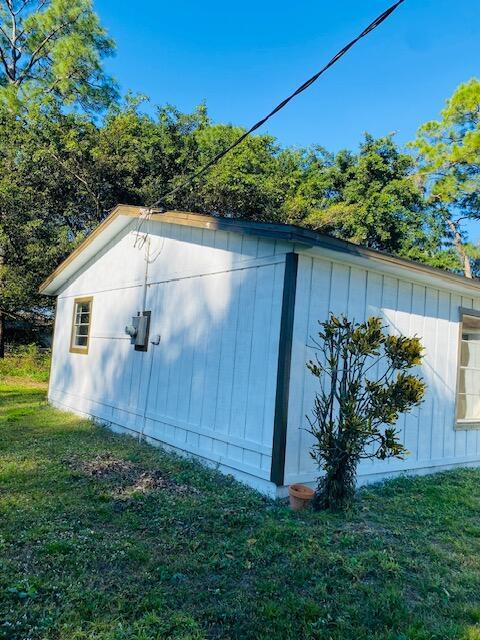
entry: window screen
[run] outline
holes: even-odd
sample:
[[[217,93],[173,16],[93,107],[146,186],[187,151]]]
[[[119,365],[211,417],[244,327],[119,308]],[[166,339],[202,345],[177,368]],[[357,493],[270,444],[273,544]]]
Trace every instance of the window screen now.
[[[74,300],[74,308],[72,330],[70,351],[74,352],[81,353],[87,353],[88,351],[90,331],[92,311],[93,298],[82,298]]]
[[[480,318],[478,317],[463,315],[462,322],[459,361],[459,374],[457,408],[457,420],[465,422],[480,422]]]

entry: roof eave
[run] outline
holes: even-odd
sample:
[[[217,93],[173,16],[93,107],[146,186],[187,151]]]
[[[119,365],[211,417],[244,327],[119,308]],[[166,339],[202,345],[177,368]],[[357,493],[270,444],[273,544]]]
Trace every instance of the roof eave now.
[[[149,219],[179,225],[245,234],[280,240],[294,244],[299,252],[312,252],[318,255],[318,249],[322,249],[327,254],[338,259],[342,255],[349,260],[364,264],[378,264],[379,269],[408,273],[415,279],[451,289],[480,295],[480,281],[469,279],[459,275],[423,264],[367,248],[304,228],[292,225],[253,222],[237,219],[216,217],[209,215],[180,211],[170,211],[162,212],[153,210]],[[139,217],[146,211],[144,207],[118,204],[105,219],[57,268],[40,286],[39,291],[45,295],[55,295],[68,278],[65,274],[65,270],[74,263],[85,250],[94,248],[98,244],[99,249],[103,243],[99,239],[106,229],[119,218],[123,218],[123,226],[127,225],[131,217]],[[80,267],[89,259],[88,257],[76,267]]]
[[[56,295],[59,289],[69,277],[61,278],[65,271],[87,248],[92,246],[98,240],[98,245],[102,244],[99,239],[105,230],[113,223],[121,217],[125,220],[124,226],[128,225],[129,218],[138,217],[140,208],[127,205],[117,205],[109,214],[85,239],[48,277],[39,287],[39,293],[46,295]]]

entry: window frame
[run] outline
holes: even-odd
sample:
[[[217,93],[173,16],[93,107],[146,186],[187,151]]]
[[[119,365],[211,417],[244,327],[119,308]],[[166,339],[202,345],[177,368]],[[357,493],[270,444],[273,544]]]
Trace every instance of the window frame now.
[[[84,296],[73,299],[73,309],[69,352],[71,353],[87,355],[89,351],[92,323],[93,301],[93,296]],[[75,344],[76,326],[77,328],[76,322],[77,304],[88,303],[89,305],[89,320],[87,334],[86,333],[87,342],[86,346],[79,346]]]
[[[478,319],[480,324],[480,310],[459,307],[459,327],[457,351],[457,376],[456,381],[454,427],[455,425],[455,430],[461,431],[476,430],[480,430],[480,416],[473,420],[458,419],[458,407],[460,388],[461,362],[462,337],[464,320],[465,316]]]

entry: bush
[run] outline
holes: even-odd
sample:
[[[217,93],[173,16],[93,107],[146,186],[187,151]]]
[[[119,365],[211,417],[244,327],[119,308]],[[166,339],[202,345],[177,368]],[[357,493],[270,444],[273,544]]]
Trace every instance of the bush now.
[[[405,371],[421,363],[423,348],[418,338],[389,335],[379,318],[371,317],[364,323],[355,323],[342,316],[338,318],[332,314],[327,322],[320,323],[317,358],[306,365],[319,382],[320,389],[315,398],[313,417],[309,422],[315,441],[311,454],[325,474],[320,477],[314,503],[315,508],[339,509],[344,507],[354,495],[358,462],[362,459],[395,457],[403,458],[407,451],[401,443],[395,428],[399,415],[410,411],[421,403],[425,392],[425,385],[422,379]]]
[[[0,376],[5,376],[29,378],[36,381],[43,382],[48,381],[50,369],[51,355],[50,351],[40,350],[38,346],[34,344],[17,346],[7,352],[4,359],[0,359]]]

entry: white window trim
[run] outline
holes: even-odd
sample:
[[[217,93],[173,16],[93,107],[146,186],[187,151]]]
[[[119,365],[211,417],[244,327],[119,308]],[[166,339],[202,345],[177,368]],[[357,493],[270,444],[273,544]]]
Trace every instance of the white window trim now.
[[[478,318],[480,323],[480,310],[477,310],[460,307],[459,310],[459,327],[457,353],[457,377],[455,395],[455,430],[480,430],[480,418],[470,419],[457,419],[459,393],[460,391],[460,373],[462,368],[460,364],[461,360],[462,337],[463,333],[463,324],[465,316],[476,318]]]

